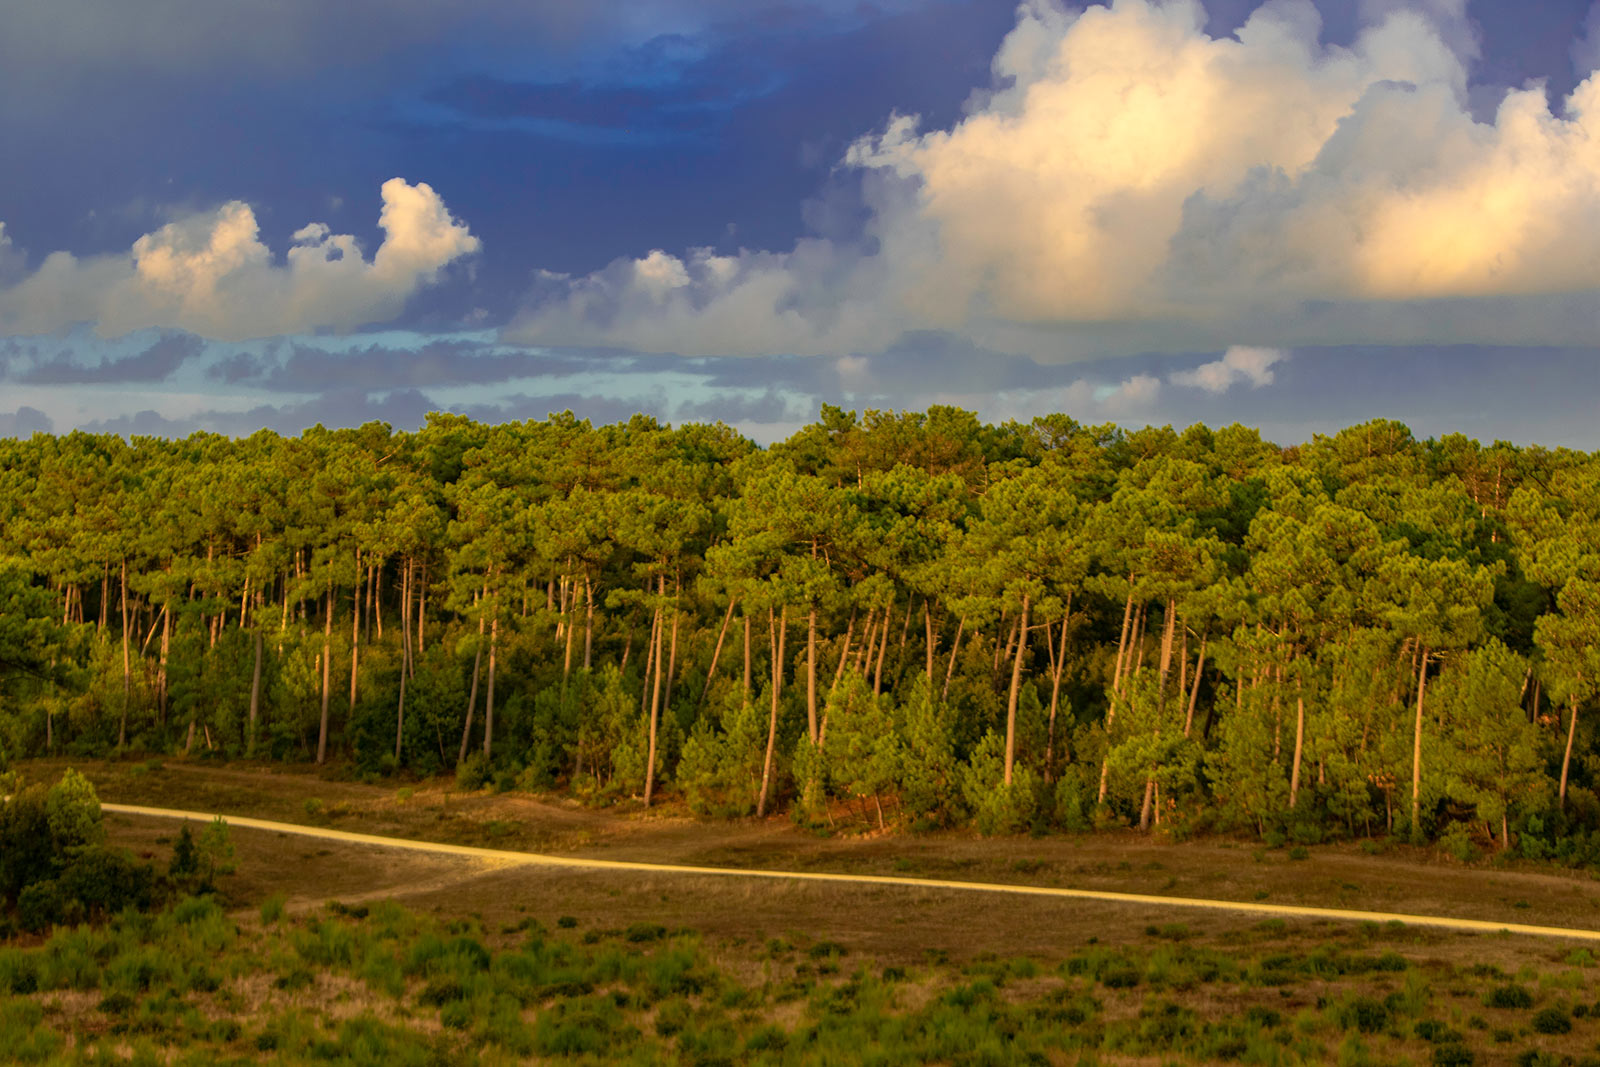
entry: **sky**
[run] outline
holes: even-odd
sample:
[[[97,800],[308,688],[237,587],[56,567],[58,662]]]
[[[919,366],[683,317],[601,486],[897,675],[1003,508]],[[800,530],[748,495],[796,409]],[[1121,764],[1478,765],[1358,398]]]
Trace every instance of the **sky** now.
[[[602,424],[644,412],[670,422],[723,420],[762,442],[785,438],[829,403],[861,410],[960,405],[994,421],[1062,411],[1088,423],[1251,425],[1285,445],[1381,416],[1417,432],[1600,450],[1600,75],[1600,5],[1583,0],[1114,0],[1107,4],[996,0],[276,0],[0,0],[0,436],[81,430],[173,436],[385,422],[412,430],[434,409],[500,422],[568,410]]]

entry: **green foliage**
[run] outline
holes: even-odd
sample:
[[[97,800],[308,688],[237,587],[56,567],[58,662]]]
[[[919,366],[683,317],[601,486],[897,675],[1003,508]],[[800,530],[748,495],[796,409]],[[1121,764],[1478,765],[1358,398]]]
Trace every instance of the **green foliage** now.
[[[601,801],[678,790],[696,813],[731,817],[789,802],[800,822],[923,827],[975,824],[991,833],[1122,824],[1184,836],[1217,828],[1305,845],[1378,836],[1438,837],[1453,856],[1488,851],[1573,864],[1600,863],[1600,549],[1600,460],[1582,453],[1416,436],[1382,419],[1283,450],[1246,427],[1121,430],[1056,417],[992,427],[957,409],[856,413],[829,407],[790,439],[763,450],[722,425],[666,427],[646,417],[600,428],[566,415],[493,427],[438,414],[417,434],[383,427],[173,441],[81,434],[7,442],[0,449],[0,519],[0,757],[149,752],[346,761],[360,777],[457,772],[462,789],[563,789]],[[29,826],[39,812],[25,785],[0,783],[15,799],[0,825],[21,847],[0,855],[0,888],[11,902],[27,880],[61,873]],[[71,780],[43,800],[51,849],[97,846],[93,793]]]

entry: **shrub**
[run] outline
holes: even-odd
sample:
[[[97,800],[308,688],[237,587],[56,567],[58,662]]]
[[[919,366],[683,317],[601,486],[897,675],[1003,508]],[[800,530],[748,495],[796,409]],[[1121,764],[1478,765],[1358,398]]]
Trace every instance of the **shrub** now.
[[[57,884],[64,900],[75,901],[95,917],[113,914],[130,907],[140,910],[149,909],[154,896],[154,874],[150,865],[137,862],[129,851],[99,845],[85,847],[61,874]]]
[[[28,884],[18,896],[18,918],[23,928],[30,932],[40,932],[59,921],[62,916],[63,901],[56,882],[50,878]]]
[[[1533,1016],[1531,1023],[1534,1030],[1539,1033],[1552,1035],[1568,1033],[1573,1027],[1568,1013],[1563,1009],[1553,1006],[1542,1009]]]
[[[1533,995],[1524,987],[1512,983],[1495,987],[1486,998],[1486,1005],[1491,1008],[1508,1009],[1526,1009],[1533,1005]]]
[[[276,924],[284,914],[287,896],[281,891],[270,896],[261,904],[260,911],[261,922],[265,925]]]
[[[464,760],[457,764],[455,772],[456,787],[463,792],[475,792],[483,788],[490,779],[491,769],[488,759],[481,753],[472,753]]]

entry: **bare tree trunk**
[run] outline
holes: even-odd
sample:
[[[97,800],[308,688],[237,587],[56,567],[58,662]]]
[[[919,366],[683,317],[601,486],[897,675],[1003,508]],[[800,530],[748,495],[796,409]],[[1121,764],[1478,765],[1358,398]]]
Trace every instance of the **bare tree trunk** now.
[[[254,655],[248,723],[249,736],[247,742],[247,755],[254,756],[258,729],[258,721],[260,702],[263,655],[263,635],[260,629],[258,611],[257,624],[254,639]]]
[[[402,656],[397,714],[397,726],[395,748],[395,761],[400,759],[402,748],[405,700],[408,680],[411,675],[410,598],[411,581],[413,564],[408,556],[402,576],[401,630]]]
[[[743,653],[743,687],[746,703],[750,702],[753,697],[752,630],[750,616],[745,612],[743,619]]]
[[[584,578],[585,620],[584,659],[583,666],[586,671],[592,669],[592,652],[594,621],[594,605],[592,580],[586,570]]]
[[[1053,773],[1053,754],[1060,689],[1065,665],[1066,642],[1071,602],[1069,593],[1066,609],[1061,620],[1061,630],[1058,649],[1052,657],[1051,669],[1052,677],[1052,691],[1049,712],[1045,761],[1047,775]],[[1047,648],[1051,647],[1049,628],[1047,623],[1046,632]]]
[[[563,698],[565,693],[567,684],[570,674],[575,642],[575,626],[568,620],[566,625],[563,662],[562,689]],[[572,593],[569,603],[564,604],[564,618],[571,610],[575,609],[578,596],[576,583],[571,581]]]
[[[1027,637],[1030,606],[1030,594],[1024,593],[1018,623],[1019,631],[1008,699],[1004,775],[1004,785],[1010,786],[1012,781],[1015,752],[1016,718],[1023,658],[1028,642]]]
[[[1190,736],[1197,703],[1205,657],[1208,635],[1208,630],[1203,630],[1201,640],[1192,688],[1189,695],[1184,732],[1186,738]]]
[[[854,609],[847,626],[847,631],[842,645],[830,693],[839,685],[850,656],[850,652],[856,620],[856,615]],[[819,745],[822,732],[819,726]]]
[[[1174,643],[1176,615],[1174,598],[1168,597],[1164,613],[1163,631],[1158,674],[1158,687],[1164,698],[1166,680],[1170,670]]]
[[[1289,804],[1291,810],[1296,809],[1300,782],[1305,726],[1305,707],[1303,694],[1297,696],[1297,721],[1295,746],[1292,765]]]
[[[885,654],[888,644],[892,619],[892,604],[885,608],[882,626],[882,634],[879,645],[874,673],[873,692],[876,697],[881,691],[881,684]]]
[[[1414,840],[1420,838],[1420,791],[1423,714],[1426,674],[1429,658],[1429,650],[1422,645],[1418,678],[1418,691],[1414,724],[1413,752],[1411,832]]]
[[[159,722],[162,727],[166,725],[168,698],[168,666],[170,647],[170,641],[173,623],[169,604],[163,610],[163,626],[157,677],[157,697]]]
[[[324,643],[321,668],[321,702],[318,747],[316,761],[319,766],[325,762],[329,727],[329,712],[331,665],[331,641],[333,610],[333,582],[330,575],[327,593],[324,632]]]
[[[417,587],[416,632],[416,654],[420,656],[425,653],[424,635],[426,599],[427,595],[427,572],[425,563],[417,566],[417,575],[414,581]],[[414,657],[411,661],[414,675]]]
[[[782,611],[781,621],[774,622],[772,610],[769,606],[769,640],[772,651],[772,666],[771,705],[768,736],[764,759],[762,781],[758,801],[757,817],[764,817],[770,792],[783,671],[787,626],[787,604]]]
[[[1578,702],[1575,695],[1570,702],[1569,730],[1563,758],[1559,790],[1559,807],[1564,811],[1564,807],[1571,759],[1578,719]]]
[[[663,693],[663,710],[670,710],[675,676],[681,614],[680,610],[681,576],[675,583],[675,593],[671,604],[672,618],[672,628]]]
[[[362,574],[360,562],[360,552],[359,547],[356,551],[356,585],[353,596],[352,615],[352,635],[349,707],[351,715],[355,713],[358,691],[358,677],[361,607],[361,582]]]
[[[480,675],[480,668],[483,655],[482,642],[485,626],[484,619],[480,613],[478,630],[479,642],[475,654],[473,671],[469,692],[469,702],[462,735],[457,763],[464,762],[469,745]]]
[[[708,670],[705,684],[697,706],[703,706],[719,662],[726,635],[732,620],[736,604],[738,599],[730,595],[728,606],[720,629]]]
[[[934,681],[935,659],[937,636],[931,611],[931,598],[925,598],[924,607],[926,662],[925,666],[926,676],[930,691]]]
[[[957,629],[953,641],[945,678],[941,693],[941,700],[947,700],[964,630],[965,614],[959,618]]]
[[[129,706],[131,699],[131,675],[130,642],[127,591],[127,563],[125,555],[121,563],[120,576],[122,628],[122,648],[124,691],[119,727],[118,750],[125,747]]]
[[[655,665],[650,708],[648,750],[644,796],[644,804],[647,809],[652,801],[657,748],[658,720],[662,685],[661,646],[665,621],[662,615],[664,604],[658,601],[653,638],[655,648],[653,657]],[[658,597],[665,598],[665,577],[663,573],[659,580]]]
[[[814,746],[818,740],[817,683],[816,660],[816,629],[817,613],[815,605],[811,605],[808,617],[807,660],[807,689],[808,735],[811,742]]]
[[[1128,649],[1134,596],[1133,575],[1131,571],[1128,579],[1129,587],[1119,639],[1118,653],[1113,678],[1113,692],[1120,694],[1125,667],[1125,660]]]
[[[483,752],[486,760],[492,759],[492,739],[494,720],[494,706],[497,652],[498,624],[498,597],[494,603],[495,613],[490,623],[490,649],[486,701],[485,726]]]

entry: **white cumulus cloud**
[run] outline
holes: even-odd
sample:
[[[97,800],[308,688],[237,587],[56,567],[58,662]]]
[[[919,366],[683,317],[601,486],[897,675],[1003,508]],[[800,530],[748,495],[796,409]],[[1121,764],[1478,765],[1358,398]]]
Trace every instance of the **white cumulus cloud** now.
[[[923,129],[916,117],[898,116],[851,148],[843,164],[862,175],[872,215],[859,242],[807,239],[788,252],[656,253],[542,290],[510,331],[517,339],[617,345],[659,351],[839,354],[881,346],[909,328],[954,330],[992,348],[1057,358],[1245,343],[1265,347],[1356,342],[1550,344],[1592,342],[1600,301],[1600,78],[1586,79],[1555,112],[1538,86],[1508,93],[1492,121],[1477,122],[1468,107],[1469,65],[1478,48],[1462,0],[1368,1],[1366,26],[1349,48],[1320,45],[1320,16],[1308,0],[1268,0],[1231,37],[1210,37],[1197,0],[1117,0],[1076,13],[1050,0],[1028,0],[994,61],[994,82],[949,129]]]
[[[1230,347],[1220,359],[1202,364],[1190,371],[1175,372],[1168,377],[1172,384],[1198,388],[1208,392],[1218,394],[1226,392],[1236,384],[1247,383],[1254,389],[1270,384],[1274,381],[1273,366],[1287,358],[1287,353],[1278,349],[1236,345]]]
[[[171,223],[137,239],[128,254],[79,259],[64,251],[49,254],[35,271],[0,291],[0,331],[25,334],[51,331],[90,321],[102,335],[115,336],[146,327],[175,327],[222,341],[323,329],[345,330],[398,315],[409,296],[434,281],[448,264],[480,249],[479,239],[451,215],[431,186],[396,178],[383,183],[380,223],[386,237],[368,261],[354,236],[332,233],[326,225],[316,222],[297,230],[281,264],[261,240],[254,210],[239,200]]]

